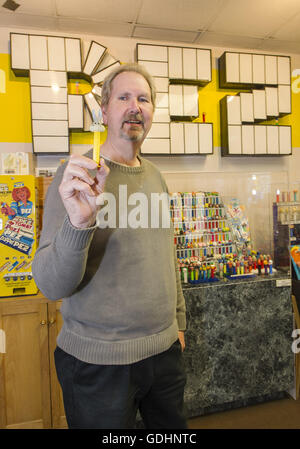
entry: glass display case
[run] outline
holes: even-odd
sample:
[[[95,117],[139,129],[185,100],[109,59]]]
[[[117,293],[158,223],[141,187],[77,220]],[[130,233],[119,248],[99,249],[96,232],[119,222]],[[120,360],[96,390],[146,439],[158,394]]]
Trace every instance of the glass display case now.
[[[276,193],[276,202],[273,202],[273,220],[274,242],[274,258],[278,267],[285,269],[289,269],[291,259],[293,267],[298,272],[298,262],[300,266],[300,257],[298,257],[298,253],[300,241],[300,203],[298,195],[298,189],[296,187],[291,191],[281,191],[278,189]]]
[[[288,190],[276,190],[276,201],[273,202],[273,224],[274,246],[274,259],[277,266],[282,270],[291,274],[292,282],[292,291],[295,296],[299,309],[300,305],[300,184],[296,183],[290,183]]]

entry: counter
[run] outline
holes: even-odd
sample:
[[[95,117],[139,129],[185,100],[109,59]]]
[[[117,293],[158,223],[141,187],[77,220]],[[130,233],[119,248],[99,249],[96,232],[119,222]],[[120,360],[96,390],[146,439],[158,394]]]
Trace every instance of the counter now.
[[[198,416],[210,412],[223,410],[278,397],[292,388],[294,380],[294,355],[291,350],[293,323],[293,315],[291,297],[291,286],[287,277],[276,274],[269,276],[260,276],[246,280],[222,281],[211,284],[203,284],[199,286],[183,287],[187,311],[186,349],[184,355],[187,374],[187,383],[185,391],[185,400],[188,417]]]

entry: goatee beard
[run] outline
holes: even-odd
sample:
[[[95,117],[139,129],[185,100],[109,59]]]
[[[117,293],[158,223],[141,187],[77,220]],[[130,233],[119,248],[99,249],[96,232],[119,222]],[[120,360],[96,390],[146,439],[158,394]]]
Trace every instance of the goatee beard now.
[[[144,139],[144,123],[141,114],[137,113],[139,114],[128,114],[124,119],[122,124],[121,133],[121,137],[128,141],[134,142],[138,142]],[[124,126],[125,124],[130,125],[132,125],[133,129],[130,129],[126,131],[124,131]],[[141,129],[134,129],[135,122],[137,122],[136,125],[137,126],[141,127]]]

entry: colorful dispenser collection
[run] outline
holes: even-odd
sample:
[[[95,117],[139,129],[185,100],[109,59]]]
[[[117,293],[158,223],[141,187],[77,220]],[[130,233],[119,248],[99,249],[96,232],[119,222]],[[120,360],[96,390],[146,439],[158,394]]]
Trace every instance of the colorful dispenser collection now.
[[[233,254],[235,249],[232,239],[226,216],[225,209],[220,196],[217,192],[193,192],[191,193],[175,193],[170,196],[170,210],[175,232],[174,241],[176,246],[177,256],[183,282],[199,283],[202,282],[212,282],[218,280],[215,275],[217,267],[215,261],[217,259],[221,259]]]
[[[171,215],[174,226],[175,234],[175,243],[177,250],[177,255],[178,259],[190,257],[213,257],[219,255],[232,254],[234,249],[231,234],[226,215],[224,206],[218,193],[212,192],[197,192],[195,193],[175,193],[171,195]]]
[[[260,254],[251,250],[250,246],[245,245],[243,251],[237,256],[237,246],[230,227],[230,221],[220,195],[216,192],[190,192],[188,193],[174,193],[170,195],[170,211],[174,229],[174,240],[181,277],[183,283],[197,284],[217,281],[225,277],[232,279],[246,277],[252,277],[256,274],[273,274],[273,263],[270,256]]]

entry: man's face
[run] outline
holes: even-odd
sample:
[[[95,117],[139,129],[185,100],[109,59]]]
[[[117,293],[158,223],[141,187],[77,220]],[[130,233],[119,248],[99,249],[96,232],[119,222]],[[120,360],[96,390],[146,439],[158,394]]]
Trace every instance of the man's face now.
[[[102,107],[104,124],[108,125],[108,135],[116,138],[120,138],[129,141],[142,143],[151,127],[153,115],[153,105],[151,99],[151,93],[149,85],[142,75],[136,72],[122,72],[113,80],[110,98],[108,104]]]

